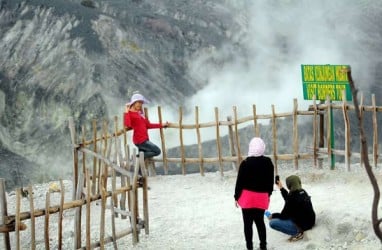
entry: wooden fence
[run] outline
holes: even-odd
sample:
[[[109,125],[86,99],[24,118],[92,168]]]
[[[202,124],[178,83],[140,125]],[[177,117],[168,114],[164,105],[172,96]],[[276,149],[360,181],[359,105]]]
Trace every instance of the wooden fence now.
[[[123,158],[121,144],[118,137],[109,135],[105,126],[102,134],[97,138],[97,131],[93,130],[94,140],[88,144],[85,139],[86,130],[83,125],[81,142],[77,141],[74,121],[70,118],[69,123],[73,148],[73,171],[72,194],[70,199],[66,198],[65,186],[62,181],[53,190],[50,186],[45,195],[45,208],[34,208],[37,201],[34,196],[34,191],[30,185],[27,189],[16,189],[16,203],[14,214],[10,215],[6,197],[4,180],[0,178],[0,232],[4,237],[4,249],[11,249],[11,245],[16,249],[35,248],[54,249],[92,249],[97,247],[104,249],[106,244],[114,244],[114,249],[118,249],[117,240],[131,234],[133,246],[139,241],[139,231],[144,228],[145,233],[149,234],[149,224],[147,190],[147,175],[144,166],[143,152],[138,159],[134,154],[130,158],[128,150]],[[71,245],[68,246],[63,228],[69,224],[73,229],[73,235],[69,235]],[[51,197],[57,191],[60,195],[58,204],[51,205]],[[27,197],[29,201],[29,206],[23,206],[30,211],[21,212],[23,197]],[[43,230],[35,223],[38,217],[44,217],[44,226]],[[111,219],[107,221],[106,216],[108,210],[111,215]],[[97,210],[101,217],[93,217]],[[89,169],[89,159],[94,164]],[[56,214],[55,220],[49,219]],[[97,228],[97,233],[94,233],[94,228]],[[142,195],[142,202],[138,201]],[[141,212],[144,218],[139,217]],[[140,171],[141,177],[137,177]],[[52,232],[58,233],[52,236]]]
[[[272,113],[263,115],[256,112],[256,105],[252,105],[253,111],[251,115],[239,118],[237,114],[237,108],[233,106],[232,116],[228,116],[226,120],[222,120],[219,115],[219,110],[215,108],[215,120],[208,122],[200,123],[199,108],[195,106],[195,124],[183,124],[183,109],[179,107],[178,122],[170,123],[169,128],[178,130],[180,153],[178,157],[168,157],[164,132],[160,129],[160,134],[162,150],[162,157],[154,159],[155,162],[162,162],[164,173],[168,174],[168,164],[173,163],[181,164],[181,174],[187,174],[187,164],[198,163],[201,175],[205,173],[204,164],[211,163],[218,165],[222,176],[224,172],[223,164],[230,161],[237,168],[241,161],[246,155],[244,148],[248,145],[250,139],[254,136],[264,136],[261,130],[261,122],[268,121],[271,128],[271,139],[267,141],[269,155],[273,160],[277,172],[279,161],[292,161],[295,169],[299,169],[299,160],[312,160],[312,167],[322,168],[323,159],[327,159],[327,165],[334,169],[334,159],[335,155],[344,157],[344,163],[349,171],[351,167],[352,157],[358,160],[362,166],[360,142],[358,147],[351,147],[351,143],[355,141],[353,135],[358,133],[358,127],[353,126],[350,118],[354,105],[346,101],[333,103],[329,98],[325,102],[313,100],[308,110],[298,110],[297,98],[293,100],[293,111],[283,113],[276,113],[275,106],[271,105]],[[379,146],[378,137],[378,120],[377,113],[382,111],[382,107],[376,105],[375,96],[371,95],[372,105],[363,105],[363,95],[360,101],[361,119],[365,119],[366,113],[371,114],[371,119],[364,123],[372,123],[372,130],[368,130],[372,147],[371,158],[376,167],[379,157],[378,150]],[[207,157],[203,155],[204,151],[201,135],[201,130],[207,128],[215,128],[216,157]],[[302,115],[308,118],[312,127],[310,136],[304,136],[310,138],[309,145],[300,148],[300,138],[298,122]],[[197,156],[191,157],[186,157],[187,146],[184,145],[184,130],[194,130],[196,140]],[[285,130],[286,121],[291,121],[290,128],[291,134],[288,142],[282,142],[278,135],[280,131],[278,125],[282,121]],[[335,124],[337,131],[342,126],[343,135],[341,139],[329,129],[334,126],[333,113],[337,119],[341,116],[342,124]],[[227,132],[229,153],[224,155],[222,145],[222,135],[223,129]],[[239,127],[254,127],[251,136],[241,134]],[[278,149],[282,144],[287,145],[288,152],[280,153]],[[158,107],[159,122],[162,123],[162,116],[161,107]],[[340,148],[335,148],[334,141],[344,147]]]
[[[41,216],[45,218],[44,229],[45,248],[49,249],[52,244],[50,235],[51,227],[49,219],[51,214],[59,213],[57,227],[58,233],[57,248],[62,249],[62,239],[63,213],[67,210],[74,211],[74,249],[83,248],[89,249],[96,247],[104,248],[105,244],[112,242],[115,249],[117,240],[131,233],[133,245],[139,241],[138,232],[142,229],[149,234],[149,221],[147,189],[147,172],[151,162],[144,162],[142,153],[136,160],[136,153],[130,154],[128,135],[129,131],[119,127],[118,117],[114,117],[114,125],[111,130],[108,121],[104,121],[100,124],[93,120],[90,133],[82,125],[80,141],[78,139],[73,119],[68,119],[73,149],[73,167],[72,196],[70,201],[65,202],[63,183],[60,184],[61,196],[59,205],[50,206],[50,191],[46,195],[45,208],[34,209],[33,192],[31,186],[27,190],[30,207],[29,212],[20,212],[22,189],[16,191],[16,207],[13,215],[8,214],[4,185],[0,183],[0,208],[1,214],[0,233],[4,234],[5,249],[11,249],[10,233],[14,233],[15,249],[21,249],[21,232],[29,231],[31,248],[35,250],[35,218]],[[162,155],[152,160],[151,164],[162,163],[164,174],[168,174],[168,164],[179,164],[182,174],[187,174],[189,164],[198,164],[201,176],[205,173],[204,164],[216,164],[223,176],[225,163],[231,164],[236,170],[246,154],[245,148],[253,136],[265,137],[264,127],[270,128],[270,138],[267,142],[269,155],[273,160],[277,172],[279,161],[293,161],[294,168],[298,169],[300,160],[310,160],[314,167],[321,168],[325,158],[330,166],[334,156],[338,155],[342,156],[349,171],[351,158],[357,158],[362,165],[360,151],[352,151],[352,131],[359,129],[351,126],[350,113],[355,107],[346,101],[333,103],[329,100],[317,103],[314,99],[308,110],[299,110],[297,99],[293,99],[293,111],[282,113],[276,113],[275,106],[271,106],[271,114],[257,114],[256,105],[252,105],[252,114],[244,117],[238,117],[237,107],[233,107],[232,115],[223,120],[219,115],[219,110],[215,108],[213,121],[200,123],[199,108],[195,106],[195,124],[187,124],[183,122],[183,109],[179,107],[178,122],[170,122],[168,130],[177,132],[179,138],[178,145],[179,149],[177,157],[169,157],[165,130],[159,129],[162,151]],[[360,106],[363,120],[366,114],[371,114],[372,130],[369,135],[372,140],[371,158],[376,167],[379,159],[378,146],[378,114],[382,108],[375,105],[375,96],[371,95],[372,105],[363,105],[363,97],[361,97]],[[343,124],[343,148],[333,148],[334,135],[329,131],[333,121],[333,112],[337,112],[335,116],[338,120],[338,112],[341,113]],[[201,131],[207,129],[214,129],[215,156],[206,156]],[[92,209],[91,204],[99,204],[101,208],[101,219],[99,227],[99,236],[96,240],[91,237]],[[302,116],[310,120],[311,128],[307,146],[300,147],[299,120]],[[188,151],[184,141],[184,135],[186,130],[195,132],[197,155],[192,158],[187,155]],[[280,141],[278,125],[283,123],[283,130],[290,121],[290,133],[288,142]],[[106,236],[105,215],[107,209],[112,213],[111,225],[112,231],[110,236]],[[124,230],[116,231],[116,218],[126,221]],[[143,189],[138,189],[138,172],[140,168],[143,175]],[[138,190],[142,190],[142,207],[138,209]],[[158,120],[162,123],[162,109],[158,106]],[[229,150],[221,144],[225,137]],[[279,148],[283,147],[290,151],[280,153]],[[82,219],[82,209],[84,209],[86,218]],[[261,125],[268,120],[269,126]],[[139,210],[143,215],[143,219],[139,217]],[[251,128],[250,132],[243,128]],[[155,167],[151,173],[155,174]]]

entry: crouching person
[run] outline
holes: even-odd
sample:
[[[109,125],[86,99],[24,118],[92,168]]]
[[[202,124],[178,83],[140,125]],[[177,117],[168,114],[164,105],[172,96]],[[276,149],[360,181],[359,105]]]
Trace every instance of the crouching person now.
[[[281,213],[275,213],[271,214],[268,218],[270,219],[269,224],[271,228],[291,236],[289,239],[290,242],[297,241],[303,239],[304,235],[304,231],[311,229],[315,224],[316,215],[315,214],[310,197],[306,191],[302,188],[301,181],[299,177],[295,175],[292,175],[286,178],[286,184],[289,192],[284,188],[281,181],[277,181],[277,185],[285,202],[284,206]]]

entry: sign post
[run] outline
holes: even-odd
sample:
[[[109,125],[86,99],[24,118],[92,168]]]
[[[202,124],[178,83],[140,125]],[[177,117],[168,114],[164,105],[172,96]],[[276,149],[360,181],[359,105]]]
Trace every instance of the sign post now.
[[[303,84],[303,92],[305,100],[312,100],[314,96],[318,100],[325,101],[329,95],[330,101],[341,101],[345,100],[350,101],[352,100],[352,96],[346,69],[348,69],[349,65],[328,65],[301,65],[302,78]],[[330,126],[330,143],[332,150],[334,147],[334,139],[333,116],[332,109],[330,106]],[[335,165],[335,157],[333,153],[331,155],[331,169],[334,169]],[[342,97],[345,95],[345,98]]]

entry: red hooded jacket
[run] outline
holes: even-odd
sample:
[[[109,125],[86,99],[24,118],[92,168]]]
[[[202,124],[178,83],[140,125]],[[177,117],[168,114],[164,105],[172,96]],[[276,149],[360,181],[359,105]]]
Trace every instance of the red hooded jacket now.
[[[148,129],[157,128],[162,128],[162,125],[158,123],[150,123],[150,121],[140,112],[136,112],[130,111],[124,113],[124,125],[125,127],[133,129],[133,143],[136,144],[140,144],[144,142],[149,139],[148,133]]]

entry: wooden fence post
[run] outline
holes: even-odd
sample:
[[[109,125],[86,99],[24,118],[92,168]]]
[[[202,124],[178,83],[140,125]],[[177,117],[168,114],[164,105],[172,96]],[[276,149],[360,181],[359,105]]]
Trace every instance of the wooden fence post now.
[[[81,237],[82,233],[81,226],[82,210],[82,206],[78,206],[80,207],[75,208],[75,213],[74,232],[74,249],[77,249],[81,247]],[[79,200],[83,198],[82,195],[83,186],[84,178],[79,178],[79,182],[78,183],[76,191],[75,189],[76,194],[75,199],[72,200]]]
[[[332,164],[333,161],[332,160],[333,155],[332,154],[332,140],[334,140],[331,135],[332,125],[332,109],[331,104],[330,97],[328,94],[326,103],[327,105],[327,114],[326,116],[327,120],[326,124],[327,140],[327,152],[328,156],[329,166],[333,167]]]
[[[238,121],[237,110],[236,106],[233,107],[234,118],[235,136],[237,148],[238,162],[238,164],[239,166],[242,160],[242,156],[241,152],[240,141],[238,125]]]
[[[253,105],[252,107],[253,113],[254,129],[254,133],[256,137],[259,137],[260,135],[259,127],[258,125],[257,116],[256,105]]]
[[[225,175],[224,174],[223,167],[222,157],[221,148],[220,131],[219,116],[219,112],[217,107],[216,106],[214,110],[215,112],[215,118],[216,140],[217,154],[219,163],[219,167],[221,176]]]
[[[274,166],[276,171],[275,172],[277,175],[278,173],[278,165],[277,148],[277,129],[276,118],[275,107],[272,103],[272,132],[273,152]]]
[[[232,117],[230,116],[228,116],[227,119],[228,122],[232,124],[228,125],[228,134],[229,144],[230,152],[232,157],[237,157],[238,159],[235,149],[235,145],[233,133],[232,121]],[[236,162],[232,162],[232,166],[234,170],[238,171],[239,167],[238,161],[234,161]]]
[[[0,225],[5,225],[6,218],[8,215],[7,207],[7,203],[5,189],[5,179],[1,178],[0,179],[0,208],[1,214],[0,221]],[[9,233],[8,232],[4,232],[6,233],[3,233],[4,237],[4,245],[6,249],[6,250],[10,250],[11,249]]]
[[[60,206],[59,210],[58,227],[58,249],[61,250],[62,248],[62,235],[63,229],[62,231],[63,215],[64,210],[63,208],[65,200],[65,187],[64,187],[62,179],[60,179]]]
[[[374,130],[373,137],[373,159],[374,167],[377,168],[378,160],[378,129],[377,110],[375,97],[375,94],[372,94],[372,98],[373,120],[373,132]]]
[[[319,115],[320,120],[319,131],[319,143],[318,147],[321,148],[325,147],[324,146],[324,137],[325,139],[324,132],[324,120],[325,118],[324,113],[323,115],[319,109],[320,114]],[[319,169],[322,169],[323,167],[323,160],[321,157],[318,159],[318,163]],[[325,101],[320,101],[320,104],[323,104],[324,102]]]
[[[78,152],[77,148],[78,146],[76,142],[76,131],[73,117],[69,117],[68,122],[68,126],[70,131],[71,137],[72,148],[73,156],[73,188],[72,199],[75,200],[77,187],[78,183]]]
[[[350,158],[351,154],[350,143],[350,123],[347,108],[346,97],[346,93],[344,89],[342,95],[343,99],[343,103],[342,108],[344,121],[345,129],[345,165],[347,166],[347,170],[350,171]]]
[[[360,117],[361,120],[365,119],[364,118],[364,110],[363,105],[364,97],[363,93],[361,93],[359,105]],[[362,167],[364,164],[364,160],[362,156],[362,154],[359,155],[361,155],[360,158],[360,166]],[[360,142],[360,152],[362,152],[362,144],[361,135],[359,136]]]
[[[162,150],[162,156],[164,172],[167,176],[168,172],[167,154],[165,139],[164,133],[163,129],[160,129],[160,134]],[[162,107],[158,106],[158,115],[159,123],[162,124],[163,124],[161,108]],[[154,173],[155,171],[155,166],[154,168]]]
[[[182,173],[184,175],[186,174],[185,167],[185,154],[184,150],[183,135],[183,112],[182,107],[179,107],[179,134],[180,144],[181,150],[180,148],[181,153],[181,157]]]
[[[200,131],[199,116],[199,109],[197,105],[195,108],[195,113],[196,131],[198,147],[198,153],[200,168],[200,172],[203,177],[204,175],[204,168],[203,153],[201,137]]]
[[[294,101],[293,116],[293,138],[294,160],[294,164],[296,171],[298,168],[299,150],[298,151],[299,146],[298,141],[298,121],[297,123],[298,117],[298,109],[297,100],[296,98],[292,101]]]
[[[84,179],[86,175],[85,174],[87,168],[86,159],[86,153],[84,152],[82,152],[82,175]],[[85,144],[86,138],[86,129],[85,125],[83,125],[81,126],[82,130],[82,147],[86,147],[86,142]],[[85,187],[89,183],[84,182]]]
[[[317,168],[317,158],[318,154],[317,143],[317,108],[316,101],[316,97],[314,94],[313,99],[313,109],[312,109],[314,113],[313,114],[312,124],[313,126],[313,140],[312,144],[313,148],[313,157],[314,167]]]
[[[32,212],[30,217],[31,233],[31,250],[34,250],[36,246],[35,241],[35,219],[34,212]],[[28,188],[29,200],[30,211],[34,211],[34,198],[32,186],[30,185]]]
[[[99,193],[99,188],[98,190],[96,183],[97,185],[97,162],[98,162],[96,157],[94,155],[93,160],[93,164],[92,183],[92,194],[94,194],[97,192],[98,195]],[[97,152],[97,120],[95,119],[94,118],[92,122],[93,132],[93,142],[94,140],[93,147],[93,151],[96,152]]]
[[[50,193],[51,192],[47,191],[45,197],[45,207],[44,230],[45,248],[47,250],[51,249],[50,248],[50,244],[49,229],[49,225],[50,215],[49,211],[50,203]]]
[[[85,198],[86,200],[86,227],[85,225],[86,231],[85,229],[86,234],[86,238],[85,242],[86,246],[86,249],[92,249],[90,248],[91,244],[91,215],[90,217],[91,209],[91,203],[90,199],[91,195],[90,180],[89,172],[88,168],[85,169],[84,178],[85,178],[86,194]]]

